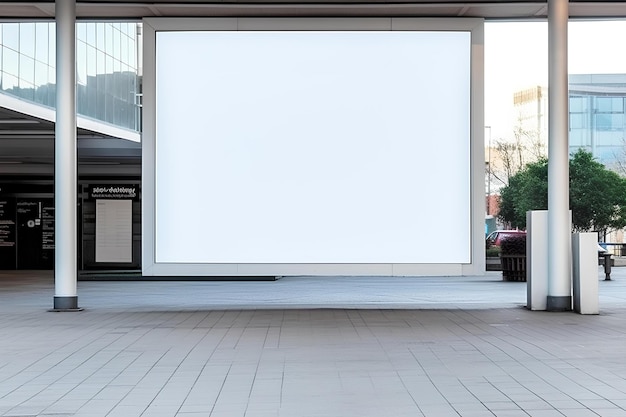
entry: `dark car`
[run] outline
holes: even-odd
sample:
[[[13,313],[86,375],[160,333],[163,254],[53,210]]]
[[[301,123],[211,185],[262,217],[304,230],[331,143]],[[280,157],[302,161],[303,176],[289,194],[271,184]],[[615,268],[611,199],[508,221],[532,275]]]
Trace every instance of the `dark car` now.
[[[510,237],[517,236],[526,236],[526,231],[516,230],[496,230],[489,234],[486,239],[490,246],[500,246],[502,241]]]

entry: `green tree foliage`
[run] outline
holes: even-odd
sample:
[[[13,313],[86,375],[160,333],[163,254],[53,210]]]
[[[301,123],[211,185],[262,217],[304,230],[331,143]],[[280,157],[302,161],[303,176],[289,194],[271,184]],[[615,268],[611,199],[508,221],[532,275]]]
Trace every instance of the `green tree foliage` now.
[[[610,229],[617,229],[626,227],[626,180],[593,159],[592,154],[580,149],[570,160],[569,166],[570,180],[570,208],[572,212],[573,229],[577,231],[597,231],[603,234]],[[536,162],[528,164],[520,171],[510,178],[509,184],[501,190],[500,211],[499,217],[513,227],[523,229],[526,225],[526,212],[530,210],[538,210],[547,209],[548,203],[547,193],[548,185],[548,163],[545,158]]]
[[[500,190],[500,210],[499,215],[500,219],[509,224],[514,228],[525,229],[526,223],[526,212],[530,210],[536,210],[547,209],[548,164],[546,159],[540,159],[539,161],[527,164],[524,168],[509,178],[509,184]]]

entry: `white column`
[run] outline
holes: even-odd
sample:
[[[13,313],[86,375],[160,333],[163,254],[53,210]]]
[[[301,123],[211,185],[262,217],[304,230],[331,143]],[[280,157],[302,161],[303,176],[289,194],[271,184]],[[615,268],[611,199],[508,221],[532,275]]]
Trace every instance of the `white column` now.
[[[567,49],[568,0],[548,0],[549,58],[549,117],[548,210],[548,287],[547,310],[552,311],[571,310],[571,268],[570,255],[571,235],[569,219],[569,169],[568,146],[568,82]]]
[[[78,310],[77,299],[77,154],[76,131],[75,65],[75,0],[56,0],[56,113],[55,136],[55,285],[54,310]]]

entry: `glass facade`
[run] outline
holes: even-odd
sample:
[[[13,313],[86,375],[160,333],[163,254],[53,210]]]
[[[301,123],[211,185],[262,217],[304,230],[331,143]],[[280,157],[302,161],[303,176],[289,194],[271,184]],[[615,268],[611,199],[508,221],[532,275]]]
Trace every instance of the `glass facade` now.
[[[139,24],[134,22],[77,22],[76,27],[76,83],[77,114],[130,130],[140,131],[140,114],[138,100],[140,89],[138,70]],[[50,22],[0,23],[0,92],[49,107],[55,107],[55,22]]]
[[[570,75],[569,114],[570,138],[570,152],[574,152],[580,148],[588,149],[601,162],[610,167],[618,157],[622,156],[625,143],[626,121],[625,113],[626,103],[626,74],[587,74],[585,75]]]

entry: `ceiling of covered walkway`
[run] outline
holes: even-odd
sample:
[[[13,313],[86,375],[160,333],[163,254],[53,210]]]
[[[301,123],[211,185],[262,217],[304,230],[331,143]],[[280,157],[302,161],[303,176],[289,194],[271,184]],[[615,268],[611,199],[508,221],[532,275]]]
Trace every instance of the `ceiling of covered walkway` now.
[[[543,18],[547,16],[547,1],[508,1],[494,0],[490,1],[478,0],[455,1],[443,0],[213,0],[185,0],[181,1],[167,0],[78,0],[77,5],[77,18],[120,18],[165,17],[248,16],[402,16],[437,17],[480,17],[498,19],[528,19]],[[0,8],[0,18],[54,18],[54,0],[47,1],[4,1]],[[575,17],[626,17],[626,1],[580,1],[572,0],[570,4],[570,16]]]

